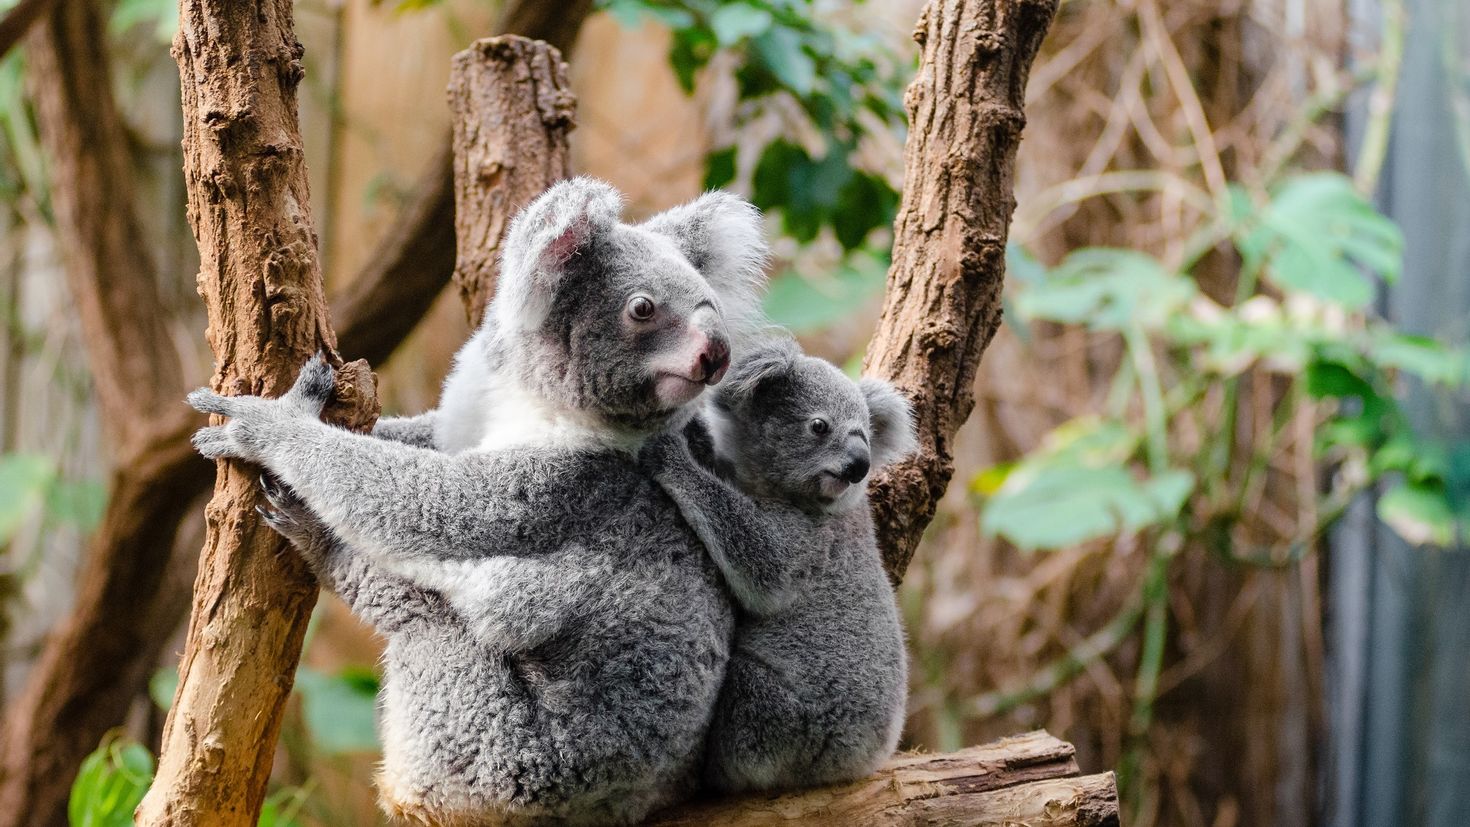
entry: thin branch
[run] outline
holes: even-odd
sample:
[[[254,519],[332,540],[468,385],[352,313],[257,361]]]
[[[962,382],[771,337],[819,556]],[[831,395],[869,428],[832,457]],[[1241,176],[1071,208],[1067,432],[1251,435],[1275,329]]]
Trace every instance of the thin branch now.
[[[52,6],[54,0],[21,0],[0,18],[0,58],[4,57],[18,43]]]

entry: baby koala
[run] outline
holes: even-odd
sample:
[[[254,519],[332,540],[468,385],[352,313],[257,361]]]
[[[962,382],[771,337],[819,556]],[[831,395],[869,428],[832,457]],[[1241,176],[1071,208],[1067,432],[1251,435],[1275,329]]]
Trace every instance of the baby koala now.
[[[874,771],[895,749],[904,721],[907,683],[904,639],[892,590],[881,564],[864,484],[870,472],[910,453],[916,447],[910,405],[888,382],[865,378],[856,383],[828,362],[801,354],[793,343],[781,342],[761,347],[740,363],[686,432],[689,451],[677,436],[661,438],[646,449],[643,458],[705,545],[734,596],[740,613],[727,673],[716,707],[706,747],[706,782],[721,791],[793,787],[851,780]]]

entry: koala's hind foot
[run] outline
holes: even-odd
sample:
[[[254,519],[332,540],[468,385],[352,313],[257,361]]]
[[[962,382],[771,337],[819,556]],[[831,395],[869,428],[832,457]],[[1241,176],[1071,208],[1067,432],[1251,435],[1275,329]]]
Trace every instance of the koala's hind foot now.
[[[267,472],[261,476],[259,483],[269,505],[257,506],[256,510],[266,524],[286,538],[320,575],[336,541],[330,530],[297,495]]]

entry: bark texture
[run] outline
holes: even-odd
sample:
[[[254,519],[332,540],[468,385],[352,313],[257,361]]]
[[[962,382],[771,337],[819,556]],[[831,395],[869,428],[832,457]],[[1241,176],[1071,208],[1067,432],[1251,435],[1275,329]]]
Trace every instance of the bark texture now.
[[[876,477],[870,488],[877,534],[889,575],[900,581],[953,473],[951,441],[974,407],[973,388],[980,357],[1000,324],[1005,242],[1014,205],[1013,172],[1024,120],[1023,107],[1027,76],[1058,5],[1055,0],[931,0],[922,12],[913,36],[921,47],[920,70],[904,96],[910,127],[905,150],[905,176],[883,309],[863,366],[866,373],[892,380],[913,401],[921,447],[918,455]]]
[[[336,339],[330,327],[317,255],[297,112],[296,89],[302,77],[302,48],[294,36],[291,0],[242,5],[219,0],[182,0],[174,52],[181,74],[188,214],[202,256],[198,283],[208,314],[207,337],[215,357],[214,389],[224,393],[276,395],[287,390],[304,360],[320,350],[334,355]],[[206,511],[206,535],[178,688],[164,729],[157,778],[137,812],[137,823],[148,825],[254,825],[264,796],[282,716],[317,588],[303,562],[257,516],[259,470],[239,462],[218,463],[214,496]],[[343,369],[335,420],[350,427],[369,427],[378,414],[372,373],[360,361]]]
[[[569,89],[566,66],[556,48],[523,37],[505,36],[481,40],[454,56],[448,92],[453,119],[455,230],[458,250],[454,276],[472,326],[477,326],[495,289],[501,241],[513,215],[553,183],[569,175],[568,133],[575,125],[575,98]]]
[[[333,305],[343,354],[376,364],[384,360],[426,314],[440,291],[449,283],[456,267],[454,170],[451,138],[448,134],[414,188],[409,206],[392,232],[380,241],[368,264]],[[513,0],[507,3],[497,26],[501,32],[544,41],[565,56],[570,55],[582,25],[592,8],[592,0]]]
[[[948,754],[898,756],[876,774],[848,785],[818,788],[779,795],[758,794],[685,806],[658,816],[650,824],[654,827],[765,827],[786,824],[808,827],[883,827],[887,825],[1053,825],[1057,827],[1101,827],[1119,824],[1119,807],[1112,772],[1080,777],[1072,746],[1039,731]]]
[[[76,767],[109,729],[119,724],[145,683],[163,640],[147,633],[158,610],[152,598],[162,588],[180,522],[210,478],[210,465],[191,451],[187,436],[203,421],[180,404],[184,390],[182,365],[161,310],[156,264],[139,239],[145,237],[135,206],[134,176],[122,121],[113,97],[105,44],[105,18],[95,0],[55,4],[28,42],[28,80],[40,137],[49,161],[57,228],[69,289],[77,308],[112,467],[107,508],[89,543],[89,553],[79,573],[75,608],[49,637],[27,683],[8,708],[0,764],[0,827],[64,824],[66,800]]]

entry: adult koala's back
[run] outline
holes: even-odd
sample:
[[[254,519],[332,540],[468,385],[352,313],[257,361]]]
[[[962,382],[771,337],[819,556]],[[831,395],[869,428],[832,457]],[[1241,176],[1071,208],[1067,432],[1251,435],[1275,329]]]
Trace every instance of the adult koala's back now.
[[[404,443],[429,445],[466,480],[445,484],[443,467],[421,485],[396,468],[391,497],[405,502],[409,523],[447,526],[441,543],[394,552],[374,551],[373,531],[322,516],[350,544],[370,549],[394,575],[441,595],[452,608],[390,635],[385,661],[383,798],[389,810],[414,820],[436,824],[629,824],[691,790],[732,635],[732,611],[713,566],[674,505],[634,460],[641,441],[679,421],[689,403],[724,374],[737,325],[754,317],[764,249],[754,208],[718,192],[634,226],[620,223],[617,192],[593,180],[575,179],[553,187],[517,217],[507,237],[500,286],[482,327],[458,354],[438,411],[390,426]]]

